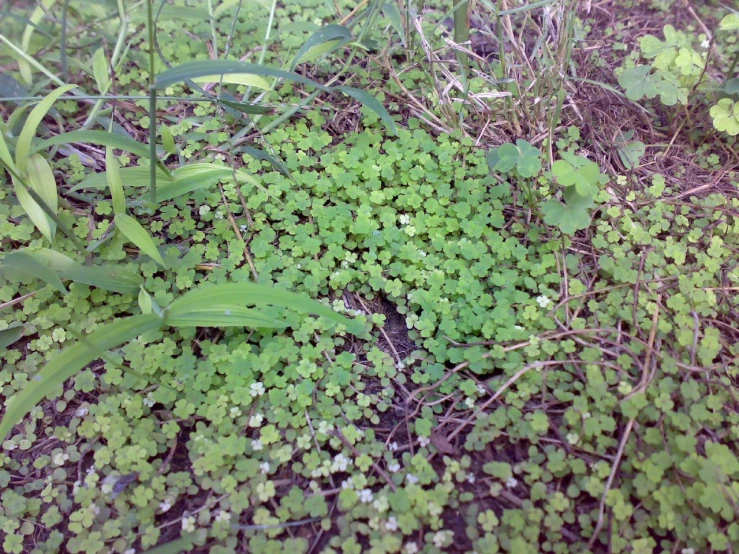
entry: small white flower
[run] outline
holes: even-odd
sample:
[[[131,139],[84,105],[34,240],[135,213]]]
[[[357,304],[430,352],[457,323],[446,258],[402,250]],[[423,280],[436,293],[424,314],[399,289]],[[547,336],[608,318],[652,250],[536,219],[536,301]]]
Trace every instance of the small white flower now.
[[[171,509],[172,505],[168,499],[159,504],[159,508],[162,513],[169,511]]]
[[[249,426],[252,427],[260,427],[264,419],[263,415],[259,413],[255,413],[257,414],[252,415],[249,420]]]
[[[353,480],[351,477],[341,482],[341,487],[343,490],[352,489],[354,488]]]
[[[433,540],[432,538],[434,545],[438,548],[442,548],[444,545],[446,537],[446,532],[444,531],[439,531],[434,534]]]
[[[81,486],[81,484],[79,480],[78,480],[74,482],[73,487],[73,495],[76,495],[78,492]]]
[[[334,459],[333,463],[331,467],[332,471],[337,472],[341,472],[346,471],[350,461],[347,457],[340,453],[340,454],[336,455]]]
[[[181,522],[183,532],[195,532],[195,518],[191,516],[187,517],[183,518]]]
[[[219,211],[218,211],[214,213],[214,219],[218,220],[222,220],[225,217],[223,213]]]
[[[269,462],[263,462],[259,464],[260,470],[260,471],[262,474],[266,474],[268,473],[270,469],[270,465]]]
[[[215,519],[217,521],[221,523],[228,523],[231,519],[231,515],[229,512],[222,510],[221,509]]]
[[[248,226],[244,224],[241,224],[239,228],[242,233],[246,232],[248,228]]]
[[[708,39],[704,39],[701,43],[701,48],[706,49],[710,46],[710,42]],[[687,550],[693,550],[691,549],[683,549],[683,554],[693,554],[692,552],[688,553],[684,552]]]
[[[588,419],[591,418],[591,414],[590,412],[586,412],[582,414],[582,418],[584,419]]]
[[[524,329],[525,328],[519,325],[515,325],[514,328],[517,330],[523,331]]]
[[[474,474],[473,473],[469,473],[467,476],[466,480],[471,484],[474,484],[476,479]]]
[[[415,235],[416,231],[415,227],[411,225],[408,225],[405,229],[405,231],[408,236],[412,237]]]
[[[419,482],[419,478],[413,474],[410,474],[410,473],[406,475],[406,479],[409,483],[414,484],[418,483]]]
[[[261,382],[257,382],[250,385],[250,393],[252,397],[262,396],[265,392],[265,390],[264,386]]]
[[[231,417],[237,417],[241,416],[241,409],[237,406],[235,406],[230,409],[230,413]]]
[[[86,416],[89,412],[89,409],[86,407],[79,407],[75,413],[76,417],[82,417]]]
[[[405,545],[404,552],[404,554],[417,554],[418,552],[418,547],[416,543],[414,542],[410,542]]]
[[[566,435],[566,439],[570,445],[574,445],[578,443],[579,441],[579,435],[575,433],[570,433]]]
[[[148,393],[147,397],[143,399],[143,404],[151,408],[155,403],[152,393]]]
[[[402,225],[406,225],[410,223],[410,216],[406,214],[402,214],[399,216],[399,220]]]
[[[210,206],[206,205],[202,205],[201,207],[200,205],[199,212],[200,216],[202,216],[211,211],[211,210]]]
[[[418,252],[421,257],[426,257],[427,255],[427,253],[423,251],[420,251]]]
[[[364,503],[368,503],[372,501],[373,497],[373,492],[369,489],[364,489],[359,492],[359,500]]]
[[[475,403],[475,399],[471,397],[467,397],[465,401],[465,405],[470,409],[474,407]]]
[[[399,446],[397,442],[393,442],[388,445],[389,450],[394,452],[398,450]]]
[[[86,470],[87,475],[93,475],[91,474],[95,473],[95,469],[93,465]]]
[[[486,393],[486,390],[484,386],[478,384],[477,389],[478,394],[483,395]]]
[[[259,451],[263,449],[263,445],[261,441],[262,440],[256,439],[258,440],[252,440],[251,444],[254,451]]]
[[[393,462],[387,466],[387,468],[391,473],[395,473],[399,471],[401,467],[399,463],[394,461],[395,462]]]
[[[541,308],[546,308],[552,301],[548,297],[544,295],[541,295],[536,298],[536,302],[538,303]]]
[[[398,528],[398,522],[396,517],[394,516],[390,516],[385,524],[386,529],[389,531],[396,531]]]
[[[60,466],[64,464],[69,458],[69,455],[65,453],[58,453],[54,455],[53,462],[56,465]]]
[[[133,548],[131,548],[125,551],[124,550],[124,554],[136,554],[136,550]]]
[[[419,437],[419,441],[418,441],[421,448],[423,448],[427,447],[430,443],[430,439],[426,437]]]
[[[514,488],[517,486],[518,482],[514,477],[510,477],[506,480],[505,484],[507,488]]]
[[[691,548],[685,548],[681,549],[681,554],[695,554],[695,549]]]

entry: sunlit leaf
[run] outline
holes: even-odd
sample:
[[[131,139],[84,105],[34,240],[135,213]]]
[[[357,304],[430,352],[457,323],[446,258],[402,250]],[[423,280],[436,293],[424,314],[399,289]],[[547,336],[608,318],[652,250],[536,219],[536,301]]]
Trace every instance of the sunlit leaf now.
[[[162,266],[166,267],[164,261],[155,244],[151,236],[135,218],[124,213],[118,213],[115,217],[115,225],[127,239],[135,245],[145,254],[153,259]]]
[[[329,52],[347,43],[354,38],[351,32],[346,26],[335,24],[329,24],[322,27],[311,35],[301,47],[294,57],[290,69],[294,70],[297,65],[316,58]]]
[[[397,129],[395,123],[383,105],[373,96],[367,92],[356,88],[345,86],[336,87],[336,89],[360,102],[363,105],[375,112],[385,125],[390,132],[395,135],[397,134]]]
[[[11,252],[4,256],[0,265],[0,269],[8,269],[21,274],[27,277],[36,278],[47,283],[57,290],[63,293],[67,292],[56,271],[40,262],[38,259],[23,252]]]
[[[28,116],[19,137],[16,145],[15,160],[16,165],[21,173],[24,173],[27,165],[27,158],[31,152],[31,144],[39,125],[56,100],[62,95],[70,90],[76,88],[76,85],[65,85],[54,90],[35,106]]]
[[[35,148],[34,151],[44,150],[51,146],[66,144],[72,144],[79,143],[100,145],[125,151],[147,159],[149,154],[148,145],[140,143],[132,139],[105,131],[76,131],[60,134],[40,142]]]
[[[108,186],[110,190],[113,208],[115,214],[125,213],[126,209],[125,195],[123,190],[123,186],[118,163],[112,148],[108,147],[106,150],[106,174]]]

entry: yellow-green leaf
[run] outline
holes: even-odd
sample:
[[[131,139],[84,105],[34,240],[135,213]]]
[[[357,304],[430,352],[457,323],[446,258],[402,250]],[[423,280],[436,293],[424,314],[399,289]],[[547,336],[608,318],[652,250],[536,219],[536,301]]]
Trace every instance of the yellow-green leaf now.
[[[93,69],[93,73],[98,89],[102,95],[106,93],[110,85],[110,80],[108,64],[105,55],[104,49],[102,47],[97,49],[93,55],[92,63]]]
[[[237,84],[255,87],[264,90],[268,90],[270,87],[269,83],[264,79],[256,75],[244,74],[226,74],[222,75],[212,75],[196,77],[191,80],[196,83],[206,83],[210,82],[228,84]]]
[[[31,38],[36,28],[51,7],[55,4],[57,0],[43,0],[40,5],[33,12],[29,18],[29,22],[24,30],[21,41],[21,48],[23,52],[27,52],[29,47]],[[25,60],[19,57],[18,62],[20,72],[23,79],[27,85],[31,85],[32,81],[31,65]]]
[[[12,252],[4,255],[0,268],[6,268],[23,275],[27,277],[35,278],[43,281],[62,293],[67,292],[56,271],[44,264],[34,257],[22,252]]]
[[[161,328],[162,321],[157,315],[140,315],[118,320],[100,327],[80,341],[64,349],[61,353],[50,360],[24,387],[21,391],[9,400],[5,413],[0,423],[0,441],[4,440],[15,425],[32,410],[34,406],[46,397],[61,391],[62,384],[108,350],[130,341],[142,334]]]
[[[166,267],[163,259],[150,235],[134,218],[124,213],[120,213],[115,216],[115,222],[116,226],[127,239],[135,245],[145,254],[153,259],[162,266]]]
[[[125,195],[123,189],[122,181],[120,173],[120,169],[112,148],[106,147],[106,174],[108,186],[110,190],[113,208],[115,214],[125,213],[126,209]]]
[[[62,95],[70,90],[76,88],[76,85],[65,85],[56,89],[50,93],[41,101],[34,108],[29,115],[19,136],[16,147],[15,159],[16,165],[21,173],[25,173],[27,163],[27,159],[31,151],[31,144],[36,132],[38,126],[47,113],[51,108],[54,102]]]
[[[19,203],[33,223],[36,227],[49,242],[52,242],[55,229],[52,229],[53,222],[46,213],[31,196],[27,190],[25,185],[19,181],[13,176],[12,178],[17,199]]]
[[[174,138],[170,130],[166,125],[162,124],[160,127],[160,131],[162,140],[162,144],[166,152],[170,154],[174,154],[176,152]]]

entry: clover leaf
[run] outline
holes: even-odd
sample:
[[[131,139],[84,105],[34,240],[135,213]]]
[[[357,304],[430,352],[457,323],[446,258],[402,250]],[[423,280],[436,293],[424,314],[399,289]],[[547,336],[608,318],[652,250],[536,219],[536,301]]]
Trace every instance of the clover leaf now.
[[[739,134],[739,103],[727,98],[723,98],[708,111],[713,119],[713,124],[716,129],[720,131],[724,131],[729,135],[734,136]]]
[[[658,70],[652,72],[652,68],[647,65],[638,65],[638,66],[624,70],[618,78],[619,85],[624,89],[627,97],[631,100],[637,101],[643,98],[652,99],[659,95],[662,103],[668,106],[675,105],[679,100],[682,104],[687,102],[687,89],[681,85],[675,76],[671,72]]]
[[[555,161],[552,167],[552,171],[558,182],[565,187],[569,187],[574,186],[578,194],[582,196],[587,196],[597,193],[598,185],[607,183],[607,177],[601,173],[597,164],[581,156],[577,156],[566,151],[561,154],[564,159]]]
[[[555,199],[548,200],[542,207],[542,211],[545,223],[558,227],[564,234],[573,234],[578,230],[587,228],[590,224],[591,217],[588,210],[593,204],[593,196],[580,196],[571,188],[565,190],[564,195],[565,203]]]
[[[634,131],[632,130],[620,134],[615,140],[619,156],[622,162],[627,169],[632,169],[638,165],[641,157],[645,154],[645,144],[641,141],[631,140],[634,135]]]
[[[739,28],[739,13],[730,13],[723,18],[720,23],[719,29],[723,31],[738,30]]]
[[[527,141],[522,139],[518,139],[515,145],[511,143],[504,144],[499,147],[490,150],[487,157],[488,165],[491,170],[498,171],[502,173],[507,174],[515,168],[520,176],[526,178],[532,177],[538,174],[541,169],[540,151],[534,147]]]

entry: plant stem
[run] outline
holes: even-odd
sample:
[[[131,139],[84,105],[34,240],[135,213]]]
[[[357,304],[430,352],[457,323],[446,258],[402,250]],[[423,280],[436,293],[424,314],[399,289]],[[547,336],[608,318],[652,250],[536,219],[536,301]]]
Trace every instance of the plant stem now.
[[[154,39],[153,8],[152,4],[154,0],[147,1],[147,15],[149,46],[149,126],[150,184],[150,202],[152,206],[156,204],[156,164],[157,160],[156,149],[156,100],[154,56]]]

